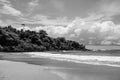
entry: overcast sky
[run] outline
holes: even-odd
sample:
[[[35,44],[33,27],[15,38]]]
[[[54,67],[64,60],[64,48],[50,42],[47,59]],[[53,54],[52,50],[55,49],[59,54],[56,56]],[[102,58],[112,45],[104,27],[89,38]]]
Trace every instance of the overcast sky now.
[[[30,29],[35,30],[43,29],[47,31],[51,36],[62,36],[66,37],[70,39],[74,39],[79,41],[84,40],[92,43],[93,40],[95,42],[100,41],[97,43],[109,43],[113,42],[120,43],[120,0],[0,0],[0,24],[2,25],[6,25],[19,23],[36,24],[43,24],[45,25],[44,29],[42,26],[32,27],[26,26],[26,29]]]

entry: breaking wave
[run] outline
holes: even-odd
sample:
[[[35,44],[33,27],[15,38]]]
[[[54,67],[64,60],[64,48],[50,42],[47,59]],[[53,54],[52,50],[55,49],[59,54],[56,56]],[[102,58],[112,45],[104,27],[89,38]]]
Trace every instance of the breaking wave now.
[[[65,54],[55,54],[44,52],[32,52],[28,53],[25,53],[31,55],[31,57],[40,58],[47,58],[61,61],[65,61],[78,63],[82,63],[94,65],[103,65],[115,67],[120,67],[120,57],[114,56],[98,56],[94,55],[96,56],[92,55],[79,55]]]

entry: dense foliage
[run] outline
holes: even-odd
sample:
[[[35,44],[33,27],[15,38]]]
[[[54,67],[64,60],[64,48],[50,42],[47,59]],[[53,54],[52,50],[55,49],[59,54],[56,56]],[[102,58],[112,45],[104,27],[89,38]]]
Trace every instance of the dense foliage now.
[[[41,30],[38,32],[27,30],[18,30],[10,26],[6,26],[8,27],[0,27],[0,51],[16,52],[33,51],[53,51],[57,50],[55,51],[62,50],[86,50],[84,45],[80,44],[77,42],[69,40],[67,40],[63,37],[53,38],[49,37],[47,33],[43,30]]]

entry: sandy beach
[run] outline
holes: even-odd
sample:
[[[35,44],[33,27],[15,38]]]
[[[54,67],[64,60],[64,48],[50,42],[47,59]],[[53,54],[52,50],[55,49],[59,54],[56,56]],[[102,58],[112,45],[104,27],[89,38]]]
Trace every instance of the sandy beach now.
[[[53,59],[45,58],[35,58],[28,56],[30,55],[22,54],[4,54],[4,57],[2,53],[0,56],[2,60],[0,60],[0,80],[120,80],[120,69],[119,67],[115,67],[103,65],[94,65],[79,63],[70,62],[66,61],[61,61]]]
[[[49,79],[54,80],[62,80],[58,78],[60,77],[56,75],[51,73],[50,72],[45,70],[47,67],[45,67],[34,65],[23,63],[19,62],[15,62],[2,60],[0,62],[0,80],[51,80]]]
[[[34,65],[21,62],[17,62],[1,60],[0,63],[0,80],[118,80],[120,79],[119,75],[120,77],[120,70],[117,68],[110,68],[104,67],[106,68],[100,67],[87,65],[81,64],[77,65],[69,63],[67,63],[67,64],[63,62],[61,65],[63,66],[60,66],[58,62],[58,65],[59,66],[40,65]],[[71,64],[71,66],[69,65]]]
[[[0,80],[120,80],[120,0],[0,0]]]

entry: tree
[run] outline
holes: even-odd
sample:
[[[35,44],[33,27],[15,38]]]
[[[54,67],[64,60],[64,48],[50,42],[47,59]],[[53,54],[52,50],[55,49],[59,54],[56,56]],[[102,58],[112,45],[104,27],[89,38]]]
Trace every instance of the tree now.
[[[18,30],[12,27],[13,26],[9,26],[7,27],[0,27],[0,51],[22,51],[20,52],[29,51],[43,51],[58,50],[86,50],[85,46],[81,44],[80,44],[77,42],[69,40],[67,40],[63,37],[54,38],[47,36],[49,35],[45,32],[47,31],[41,30],[38,32],[27,30],[23,31],[25,30]]]
[[[47,36],[48,34],[47,35],[46,31],[42,30],[40,30],[39,33],[41,39]]]

